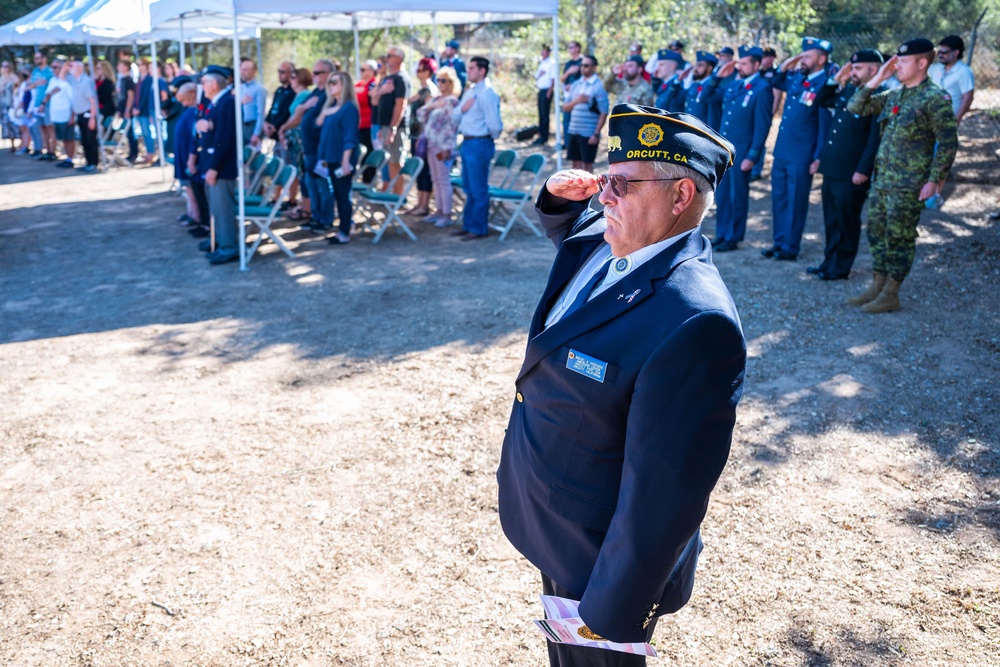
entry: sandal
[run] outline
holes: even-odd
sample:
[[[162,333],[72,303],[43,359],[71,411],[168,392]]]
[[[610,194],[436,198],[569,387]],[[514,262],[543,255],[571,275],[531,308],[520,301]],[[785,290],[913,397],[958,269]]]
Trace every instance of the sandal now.
[[[294,221],[304,220],[309,216],[305,212],[301,207],[296,207],[286,215],[287,219]]]
[[[430,211],[426,208],[414,208],[402,214],[411,216],[422,217],[429,215]]]

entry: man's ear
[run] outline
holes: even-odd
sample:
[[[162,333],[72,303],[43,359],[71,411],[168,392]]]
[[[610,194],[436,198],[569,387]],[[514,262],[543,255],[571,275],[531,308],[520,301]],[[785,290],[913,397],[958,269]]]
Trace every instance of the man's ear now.
[[[689,178],[684,178],[679,180],[675,183],[674,190],[676,194],[676,198],[671,212],[678,217],[686,211],[691,208],[698,194],[696,186],[693,180]]]

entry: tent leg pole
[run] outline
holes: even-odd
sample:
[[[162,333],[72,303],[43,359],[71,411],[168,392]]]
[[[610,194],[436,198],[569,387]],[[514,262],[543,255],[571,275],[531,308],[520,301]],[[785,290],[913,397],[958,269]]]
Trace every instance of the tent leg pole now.
[[[242,86],[238,70],[240,59],[240,46],[237,7],[237,0],[233,0],[233,33],[232,42],[233,60],[236,70],[234,78],[234,89],[236,121],[237,192],[238,214],[237,220],[238,226],[238,247],[241,271],[247,271],[245,215],[244,169],[243,152]]]
[[[356,15],[352,14],[352,26],[354,45],[354,62],[355,81],[360,80],[361,76],[360,69],[361,60],[360,62],[359,30]]]
[[[566,138],[562,136],[562,116],[561,112],[562,104],[562,84],[558,77],[559,68],[559,32],[558,15],[554,15],[552,19],[552,25],[553,35],[552,39],[553,45],[553,49],[552,56],[556,65],[557,77],[553,84],[554,90],[553,100],[556,142],[556,167],[557,171],[562,170],[563,166],[563,142]]]
[[[161,123],[161,107],[157,56],[156,41],[150,41],[152,77],[152,87],[154,102],[154,126],[157,138],[157,146],[160,163],[161,178],[161,182],[165,182],[166,178],[166,168],[165,151],[163,139],[163,123]]]

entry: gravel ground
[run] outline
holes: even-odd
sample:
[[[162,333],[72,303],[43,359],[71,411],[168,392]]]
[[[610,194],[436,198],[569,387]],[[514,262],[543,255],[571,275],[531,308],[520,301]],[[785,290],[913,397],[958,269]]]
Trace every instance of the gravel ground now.
[[[443,231],[416,222],[419,243],[391,233],[376,247],[363,234],[349,247],[332,247],[300,231],[287,233],[299,256],[290,260],[268,245],[243,274],[233,265],[209,268],[174,218],[182,209],[152,168],[84,177],[3,153],[0,161],[0,664],[21,666],[218,665],[542,665],[545,642],[529,622],[541,615],[537,574],[505,541],[497,520],[494,472],[529,320],[555,251],[549,243],[519,230],[506,242],[457,243]],[[706,546],[692,603],[658,625],[655,643],[665,665],[999,665],[1000,659],[1000,437],[998,426],[1000,228],[985,216],[997,204],[995,188],[959,179],[942,210],[925,214],[913,276],[904,284],[902,312],[871,317],[842,303],[862,287],[872,264],[864,246],[851,281],[823,284],[802,272],[821,255],[820,211],[814,205],[800,262],[773,262],[758,255],[770,240],[768,188],[754,184],[749,238],[743,250],[716,257],[742,317],[751,355],[732,453],[704,525]]]

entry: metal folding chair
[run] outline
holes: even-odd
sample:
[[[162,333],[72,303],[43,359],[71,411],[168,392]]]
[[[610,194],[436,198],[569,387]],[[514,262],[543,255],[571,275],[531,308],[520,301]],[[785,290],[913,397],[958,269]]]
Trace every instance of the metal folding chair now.
[[[492,186],[504,188],[513,175],[513,165],[517,157],[517,152],[509,148],[496,153],[488,175],[488,179]],[[458,159],[450,175],[450,179],[453,189],[453,197],[457,197],[463,204],[465,197],[462,187],[462,178]]]
[[[412,240],[416,242],[417,238],[404,221],[399,217],[398,212],[406,203],[408,194],[415,184],[417,176],[424,166],[424,160],[418,157],[411,157],[406,160],[399,174],[390,181],[386,192],[380,192],[371,190],[359,192],[361,208],[366,217],[363,226],[365,230],[374,233],[373,243],[378,243],[385,232],[390,226],[395,226],[406,234]],[[384,209],[384,218],[374,229],[371,224],[377,222],[374,215],[376,206]],[[401,193],[397,194],[392,191],[399,179],[404,179],[405,185]]]
[[[265,168],[268,162],[268,156],[260,152],[252,156],[251,160],[244,163],[246,172],[244,181],[246,193],[254,193]]]
[[[255,224],[259,231],[258,236],[247,252],[247,262],[252,257],[265,237],[269,238],[284,252],[290,257],[294,257],[295,253],[287,247],[279,235],[271,228],[280,213],[281,201],[276,199],[270,206],[245,206],[245,221]],[[276,187],[287,188],[295,178],[298,170],[293,166],[289,165],[283,167],[274,179],[272,184]]]
[[[247,190],[245,197],[245,203],[252,205],[268,205],[277,189],[276,177],[284,166],[284,162],[281,158],[271,157],[267,162],[255,184],[255,188]],[[264,186],[265,178],[267,183],[267,187],[261,191]]]
[[[524,213],[525,206],[534,200],[533,194],[546,162],[545,156],[541,154],[532,154],[525,159],[516,175],[509,182],[507,188],[490,187],[489,192],[491,208],[497,206],[496,210],[504,210],[508,204],[513,205],[512,213],[503,225],[489,224],[491,228],[501,232],[499,240],[503,241],[514,226],[519,221],[540,237],[544,236],[539,226]],[[531,174],[530,182],[525,189],[515,188],[522,174]]]
[[[359,194],[373,190],[380,178],[381,171],[388,160],[388,154],[386,150],[376,149],[366,155],[364,159],[355,171],[355,177],[351,185],[353,193]],[[363,173],[369,168],[374,168],[376,174],[371,183],[365,183],[361,180]]]
[[[129,149],[128,142],[128,130],[132,123],[132,119],[109,117],[103,121],[106,126],[104,136],[100,141],[101,151],[100,155],[102,164],[106,169],[112,165],[127,166],[132,166],[127,158]]]

